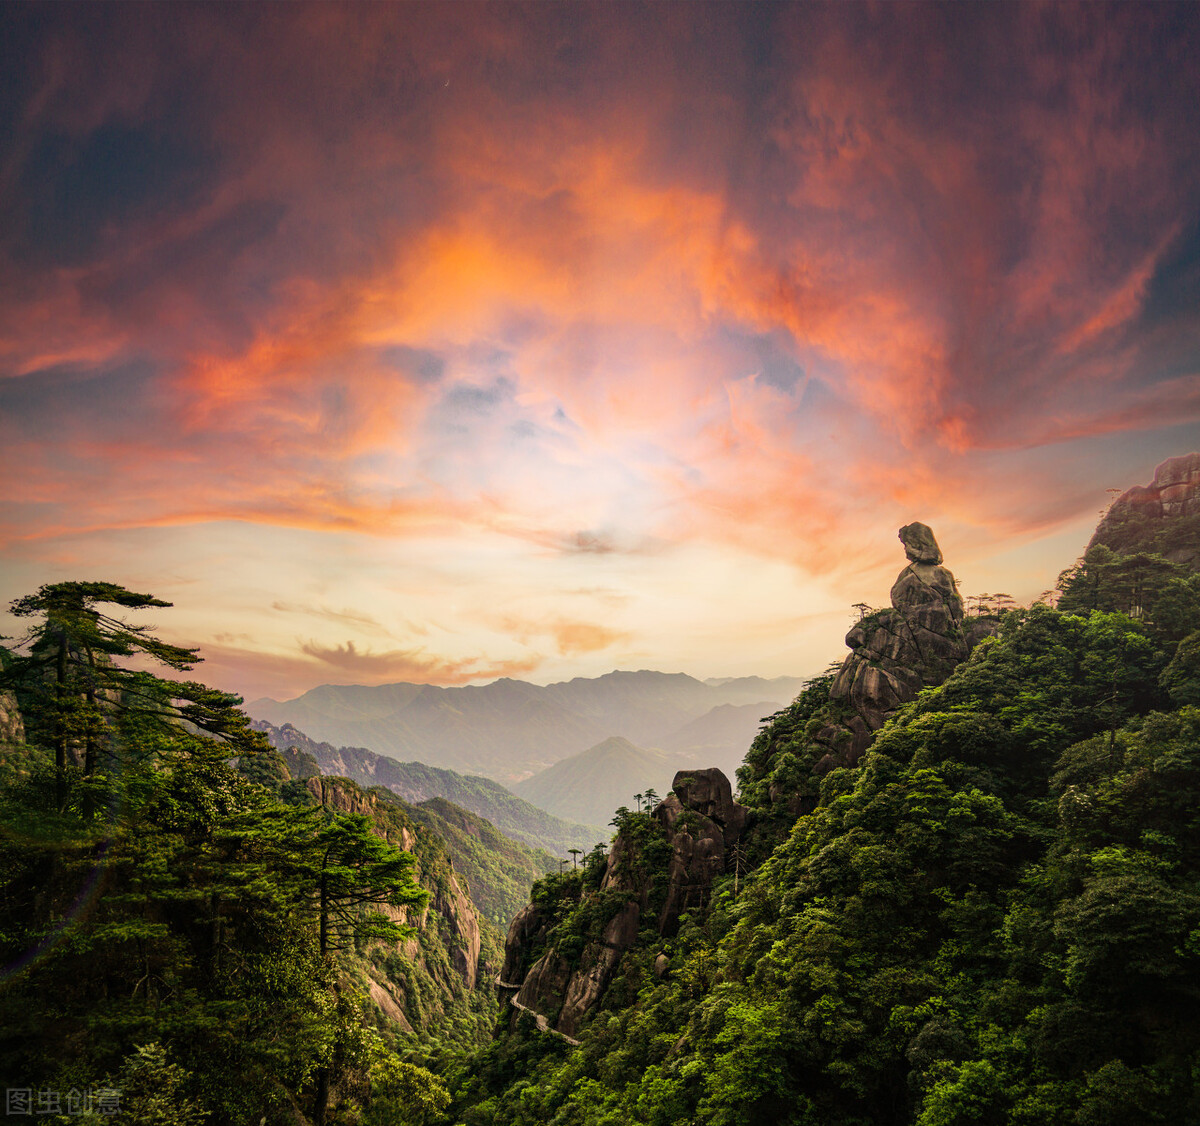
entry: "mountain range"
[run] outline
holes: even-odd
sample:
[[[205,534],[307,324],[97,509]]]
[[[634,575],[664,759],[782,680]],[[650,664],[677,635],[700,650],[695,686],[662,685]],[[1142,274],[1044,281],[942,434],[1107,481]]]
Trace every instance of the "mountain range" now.
[[[311,756],[320,775],[348,778],[366,788],[381,786],[415,807],[440,798],[484,819],[510,839],[560,858],[565,857],[571,848],[590,849],[596,842],[608,840],[609,830],[593,825],[573,823],[554,816],[520,798],[492,779],[462,774],[417,762],[403,763],[360,747],[335,747],[330,743],[315,740],[289,723],[279,727],[257,719],[251,726],[265,734],[271,745],[282,752],[292,748]]]
[[[639,748],[622,737],[614,736],[581,753],[562,760],[528,779],[514,785],[514,792],[530,802],[559,816],[606,824],[620,806],[634,807],[635,795],[652,788],[661,795],[666,794],[675,771],[687,765],[681,756],[667,754],[659,750]]]
[[[277,726],[291,724],[316,740],[334,745],[365,748],[376,753],[462,772],[483,774],[510,785],[616,735],[640,747],[658,747],[671,752],[700,752],[714,764],[736,764],[758,725],[757,720],[791,702],[804,683],[803,678],[724,678],[702,681],[687,675],[643,670],[615,671],[596,678],[577,678],[544,686],[507,678],[483,686],[444,687],[406,683],[379,685],[321,685],[288,702],[264,697],[245,706],[249,715]]]

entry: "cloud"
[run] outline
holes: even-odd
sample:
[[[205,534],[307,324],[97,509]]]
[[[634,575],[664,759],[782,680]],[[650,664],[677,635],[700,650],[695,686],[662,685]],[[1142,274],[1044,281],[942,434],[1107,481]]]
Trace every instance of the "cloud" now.
[[[559,655],[572,656],[600,651],[630,640],[633,636],[629,632],[610,629],[596,624],[581,622],[559,622],[554,624],[551,631],[555,639]]]
[[[882,567],[886,549],[862,548],[864,537],[908,519],[955,523],[983,539],[1036,534],[1092,507],[1081,478],[1136,433],[1199,419],[1194,383],[1200,346],[1195,277],[1200,140],[1194,128],[1200,19],[1185,10],[1015,6],[980,10],[835,6],[619,8],[590,5],[511,7],[436,5],[52,11],[14,23],[10,137],[0,179],[0,458],[21,493],[0,526],[21,551],[62,536],[231,521],[412,543],[501,532],[570,567],[617,568],[688,543],[729,546],[821,576]],[[413,649],[378,653],[331,647],[307,655],[323,667],[465,677],[468,669]],[[539,625],[561,654],[601,651],[628,636],[561,615]]]
[[[525,619],[509,615],[499,615],[493,621],[495,628],[524,644],[529,644],[534,638],[546,636],[552,638],[559,655],[567,657],[599,652],[620,644],[626,644],[633,640],[634,634],[630,631],[616,629],[590,622],[574,620],[559,616],[551,616],[539,619]]]
[[[372,633],[387,634],[387,629],[374,619],[366,615],[346,609],[339,611],[330,608],[293,603],[275,599],[271,604],[273,609],[282,613],[310,616],[350,626],[357,629]]]
[[[299,647],[303,654],[342,672],[364,677],[377,682],[402,680],[445,685],[457,685],[480,679],[489,680],[499,677],[526,674],[536,669],[543,659],[536,656],[506,661],[495,662],[482,658],[452,661],[429,655],[422,649],[396,650],[381,652],[359,651],[352,640],[342,645],[330,647],[313,642],[302,643]]]
[[[361,652],[352,644],[324,646],[313,642],[288,652],[272,651],[232,638],[225,640],[210,640],[202,645],[202,662],[194,674],[206,683],[239,691],[248,702],[266,695],[278,699],[291,698],[319,683],[363,683],[372,684],[401,682],[458,685],[505,676],[520,678],[534,672],[541,663],[541,657],[531,656],[496,662],[483,657],[473,660],[446,660],[419,650],[377,653],[369,651]]]

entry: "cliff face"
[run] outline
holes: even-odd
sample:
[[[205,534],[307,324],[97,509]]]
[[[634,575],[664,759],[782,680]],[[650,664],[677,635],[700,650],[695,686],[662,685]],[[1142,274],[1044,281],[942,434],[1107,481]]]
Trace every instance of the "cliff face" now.
[[[729,781],[718,768],[678,772],[671,793],[648,815],[633,815],[614,840],[598,888],[586,893],[581,883],[567,885],[554,907],[531,904],[513,920],[506,943],[504,965],[497,986],[516,990],[514,1005],[544,1018],[555,1031],[571,1039],[603,998],[626,952],[636,945],[644,920],[651,919],[658,937],[674,935],[681,913],[707,906],[714,880],[735,864],[735,849],[750,820],[748,811],[733,800]],[[586,912],[596,913],[600,920],[581,936],[573,922]]]
[[[1136,486],[1124,492],[1112,505],[1098,526],[1088,546],[1103,544],[1121,555],[1142,551],[1155,551],[1178,563],[1200,570],[1200,453],[1194,452],[1168,459],[1159,465],[1149,486]]]
[[[381,816],[388,808],[381,805],[379,792],[364,791],[348,780],[316,776],[308,778],[304,785],[318,803],[331,809],[372,817],[377,834],[388,842],[417,855],[416,879],[430,894],[429,904],[418,918],[408,918],[403,910],[384,907],[384,913],[428,931],[431,915],[438,916],[451,941],[448,951],[451,962],[468,991],[475,989],[482,943],[480,923],[472,904],[452,870],[441,871],[422,858],[416,848],[419,832],[418,827],[396,823],[396,817]],[[417,940],[405,944],[405,954],[416,959],[423,969],[428,969]]]
[[[14,694],[10,691],[0,691],[0,743],[21,743],[25,742],[24,722]]]
[[[376,836],[414,855],[414,878],[430,895],[421,912],[382,904],[379,911],[396,922],[417,928],[414,937],[402,942],[376,942],[364,951],[343,950],[339,955],[342,972],[359,984],[378,1010],[380,1020],[419,1037],[449,1038],[465,1044],[485,1042],[495,1020],[495,1003],[491,982],[500,960],[500,937],[475,907],[466,882],[438,834],[417,820],[408,806],[384,788],[363,789],[350,779],[319,775],[311,755],[295,750],[241,760],[240,769],[260,782],[274,786],[284,800],[367,817]]]

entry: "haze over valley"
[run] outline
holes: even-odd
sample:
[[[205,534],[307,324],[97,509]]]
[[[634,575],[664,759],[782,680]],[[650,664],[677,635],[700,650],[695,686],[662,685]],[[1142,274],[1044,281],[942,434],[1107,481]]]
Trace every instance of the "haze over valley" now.
[[[413,684],[369,686],[320,686],[291,701],[257,700],[246,704],[248,714],[276,725],[290,723],[314,739],[340,746],[359,746],[401,760],[415,760],[461,772],[482,774],[510,785],[615,736],[685,758],[701,758],[723,766],[735,764],[760,725],[759,721],[791,700],[804,682],[799,678],[732,678],[703,682],[688,676],[645,671],[612,673],[542,686],[506,678],[481,686],[447,687]]]

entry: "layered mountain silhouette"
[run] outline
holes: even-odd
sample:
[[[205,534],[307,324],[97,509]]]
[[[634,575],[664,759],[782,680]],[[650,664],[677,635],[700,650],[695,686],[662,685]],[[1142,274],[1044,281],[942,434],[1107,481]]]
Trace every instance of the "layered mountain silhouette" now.
[[[687,675],[644,671],[616,671],[597,678],[580,678],[543,686],[506,678],[483,686],[443,687],[402,683],[377,686],[323,685],[287,702],[264,697],[245,706],[251,716],[278,726],[290,723],[319,742],[370,749],[375,753],[463,772],[480,773],[510,785],[617,735],[638,746],[680,751],[702,748],[713,763],[738,761],[761,718],[791,701],[803,685],[803,679],[750,677],[702,681]],[[726,708],[746,709],[736,721]]]
[[[671,765],[679,756],[669,756],[661,750],[639,748],[622,737],[614,736],[579,754],[560,761],[528,779],[514,785],[514,792],[528,801],[560,817],[592,823],[607,824],[619,806],[634,807],[634,795],[652,787],[661,797],[669,786],[676,767]]]
[[[620,806],[635,807],[636,796],[651,788],[660,797],[667,792],[677,771],[716,767],[732,778],[743,757],[745,747],[753,740],[763,721],[778,706],[768,701],[744,705],[722,704],[677,730],[658,747],[639,747],[623,737],[613,736],[578,754],[569,757],[512,786],[514,793],[557,817],[592,824],[607,825]]]
[[[280,727],[257,719],[252,726],[265,734],[272,746],[283,752],[292,747],[311,757],[319,774],[347,778],[366,788],[381,786],[415,807],[441,798],[487,821],[504,835],[531,848],[544,850],[558,859],[566,856],[570,848],[590,849],[596,842],[606,840],[610,831],[594,825],[567,822],[529,803],[490,778],[462,774],[417,762],[403,763],[360,747],[338,746],[315,740],[289,723]]]

